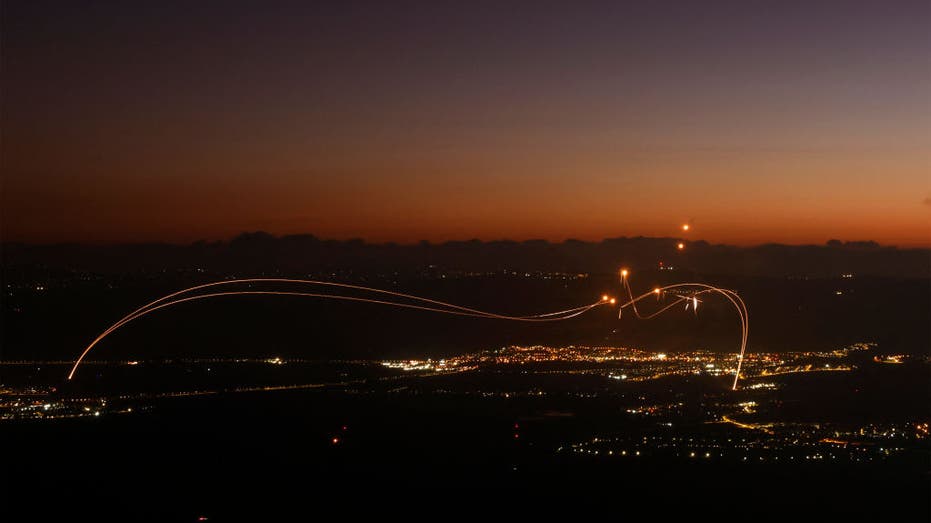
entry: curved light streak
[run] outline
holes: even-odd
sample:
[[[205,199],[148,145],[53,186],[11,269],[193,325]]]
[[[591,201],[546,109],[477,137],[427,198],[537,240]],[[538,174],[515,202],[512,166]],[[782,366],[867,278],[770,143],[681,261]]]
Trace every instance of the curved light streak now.
[[[167,295],[142,306],[112,325],[89,344],[78,358],[68,375],[68,380],[72,379],[78,367],[90,350],[107,336],[124,325],[138,318],[160,309],[181,303],[208,298],[239,295],[268,295],[299,296],[369,303],[455,315],[528,322],[547,322],[560,321],[576,317],[598,306],[609,305],[608,301],[600,300],[594,303],[560,311],[528,316],[511,316],[488,312],[430,299],[402,293],[354,285],[308,280],[284,279],[245,279],[241,280],[229,280],[196,286]],[[413,300],[441,306],[446,308],[433,307],[351,296],[289,291],[231,291],[202,294],[175,299],[171,299],[193,291],[220,285],[238,284],[247,282],[280,282],[314,284],[355,289],[407,298]]]
[[[621,281],[631,300],[620,307],[619,316],[624,307],[631,306],[636,317],[643,320],[652,318],[676,304],[682,301],[695,299],[698,295],[706,293],[717,293],[728,299],[734,306],[738,314],[741,324],[741,340],[737,367],[734,378],[732,390],[736,390],[745,354],[749,330],[749,314],[744,300],[734,291],[700,283],[683,283],[670,285],[658,288],[634,298],[627,276],[623,271]],[[636,306],[637,302],[650,295],[656,294],[658,289],[660,294],[669,290],[679,289],[696,288],[700,289],[687,297],[683,297],[671,304],[648,316],[642,316]]]
[[[565,320],[576,317],[599,306],[614,304],[603,299],[591,304],[554,312],[524,316],[514,316],[498,314],[404,293],[356,285],[312,280],[277,278],[251,278],[235,280],[227,280],[194,286],[167,295],[150,302],[135,310],[112,325],[91,342],[77,359],[68,375],[68,380],[72,379],[79,365],[93,348],[108,335],[131,321],[155,311],[177,304],[203,299],[227,296],[262,295],[296,296],[369,303],[462,316],[529,322],[548,322]],[[664,286],[634,297],[626,275],[626,271],[622,271],[622,285],[627,291],[629,300],[619,305],[619,317],[624,308],[631,307],[638,319],[647,320],[655,317],[684,301],[693,300],[697,295],[714,292],[724,296],[735,306],[741,321],[741,343],[732,390],[736,390],[745,353],[748,335],[749,319],[746,304],[736,292],[701,283],[683,283]],[[292,283],[349,289],[402,298],[423,303],[429,305],[420,305],[353,296],[291,291],[228,291],[179,297],[198,290],[219,286],[245,283]],[[660,296],[667,290],[698,288],[687,297],[678,295],[678,299],[654,312],[645,316],[641,314],[636,305],[640,301],[659,292]]]

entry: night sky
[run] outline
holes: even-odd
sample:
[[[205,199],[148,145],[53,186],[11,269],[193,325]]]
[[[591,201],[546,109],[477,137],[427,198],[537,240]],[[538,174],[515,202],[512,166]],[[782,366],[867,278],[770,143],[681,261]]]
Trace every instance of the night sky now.
[[[32,242],[115,242],[216,240],[249,230],[400,242],[460,239],[597,239],[626,235],[669,236],[691,220],[696,238],[736,244],[822,243],[831,238],[910,246],[931,246],[931,1],[919,1],[447,2],[102,2],[7,0],[2,3],[2,239]]]

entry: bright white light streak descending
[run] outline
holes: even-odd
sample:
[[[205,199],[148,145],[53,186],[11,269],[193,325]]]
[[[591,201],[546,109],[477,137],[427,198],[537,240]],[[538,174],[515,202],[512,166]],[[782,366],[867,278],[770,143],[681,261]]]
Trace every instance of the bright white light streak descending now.
[[[722,295],[734,305],[739,317],[741,325],[741,339],[737,365],[732,390],[736,390],[746,350],[749,328],[749,316],[745,302],[736,292],[702,283],[681,283],[656,288],[635,298],[630,287],[628,271],[624,270],[622,274],[621,283],[628,294],[630,300],[620,306],[619,316],[624,307],[631,306],[637,319],[649,319],[664,311],[670,307],[682,301],[686,301],[686,311],[690,302],[697,315],[698,295],[707,293],[716,293]],[[651,315],[645,317],[641,315],[635,304],[651,294],[662,294],[667,291],[680,290],[697,289],[688,296],[682,297],[672,304]]]

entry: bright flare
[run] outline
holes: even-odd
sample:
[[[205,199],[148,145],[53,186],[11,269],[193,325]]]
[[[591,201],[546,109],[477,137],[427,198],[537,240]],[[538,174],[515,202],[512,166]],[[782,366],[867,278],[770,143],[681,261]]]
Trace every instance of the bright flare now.
[[[680,241],[677,245],[677,249],[682,250],[685,248],[685,244],[681,242]]]
[[[688,232],[690,228],[690,226],[689,224],[685,224],[683,225],[682,226],[682,230]]]

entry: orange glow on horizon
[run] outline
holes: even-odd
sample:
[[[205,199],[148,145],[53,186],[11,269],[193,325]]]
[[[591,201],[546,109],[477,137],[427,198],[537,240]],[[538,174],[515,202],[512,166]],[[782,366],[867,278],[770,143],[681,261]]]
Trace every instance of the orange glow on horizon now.
[[[643,2],[652,15],[637,19],[639,30],[625,33],[630,53],[578,42],[612,42],[625,10],[582,9],[566,19],[560,9],[537,10],[544,23],[533,23],[519,10],[498,13],[482,45],[456,36],[465,19],[455,16],[374,20],[372,30],[361,31],[353,8],[333,17],[333,31],[307,31],[288,8],[265,10],[270,18],[248,35],[250,57],[275,57],[269,60],[244,59],[223,45],[242,5],[215,11],[216,26],[151,26],[144,16],[121,18],[112,10],[81,10],[90,23],[64,52],[49,44],[41,20],[58,20],[51,7],[23,9],[22,30],[11,31],[4,47],[12,69],[5,71],[0,216],[3,242],[48,243],[184,243],[227,240],[250,230],[276,235],[311,234],[324,240],[362,239],[369,243],[574,239],[598,242],[606,238],[687,236],[690,241],[746,246],[770,243],[823,245],[832,238],[906,247],[931,246],[931,185],[927,184],[931,133],[927,109],[926,49],[926,30],[909,6],[790,10],[775,18],[752,16],[736,27],[732,6],[720,3],[701,30],[735,39],[724,57],[718,39],[666,31],[673,6]],[[178,38],[178,47],[198,50],[179,60],[174,45],[152,45],[153,38]],[[435,52],[402,54],[410,41],[437,44]],[[56,82],[73,68],[81,69],[73,89],[58,89]],[[771,23],[800,30],[796,38],[773,38]],[[623,208],[605,204],[609,196],[623,197]],[[501,37],[521,32],[521,46]],[[830,28],[872,27],[875,31],[824,30]],[[221,98],[202,86],[224,86]],[[352,34],[353,46],[337,45],[343,36]],[[818,75],[798,68],[818,64]],[[336,74],[314,73],[335,64]],[[719,74],[705,74],[709,59]],[[117,19],[124,33],[110,31]],[[571,70],[571,90],[562,73]],[[154,89],[151,78],[166,79]]]
[[[487,187],[451,177],[448,184],[464,184],[465,189],[452,195],[419,180],[413,182],[428,198],[423,202],[397,188],[377,182],[369,184],[363,195],[313,182],[279,180],[275,184],[251,186],[238,176],[224,182],[222,193],[207,181],[192,180],[183,192],[153,176],[151,185],[140,186],[128,180],[93,181],[100,190],[85,198],[76,197],[86,190],[73,184],[82,177],[71,179],[9,179],[0,198],[2,241],[33,243],[74,242],[96,244],[148,242],[189,243],[200,240],[228,240],[245,231],[266,231],[275,235],[312,234],[322,239],[345,240],[359,237],[370,243],[415,244],[422,239],[435,243],[476,239],[483,241],[541,239],[556,243],[571,239],[593,242],[625,236],[668,237],[670,228],[663,212],[681,200],[676,196],[665,197],[652,209],[635,203],[628,218],[583,205],[592,195],[557,185],[518,197],[507,181],[497,194],[479,196]],[[901,207],[888,203],[858,202],[857,195],[845,194],[821,200],[823,205],[817,209],[773,201],[737,202],[733,205],[701,208],[702,225],[699,238],[690,228],[688,238],[716,244],[751,246],[769,243],[822,245],[834,238],[844,241],[874,240],[882,244],[903,247],[930,247],[931,206],[915,201]],[[541,213],[555,193],[565,193],[568,201],[553,212]],[[174,209],[170,216],[163,215],[165,207]],[[287,194],[279,194],[279,186],[288,188]],[[369,193],[383,195],[377,202]]]

